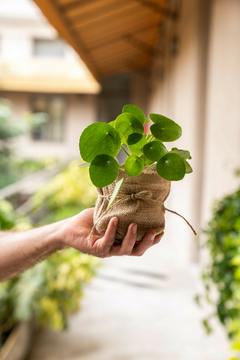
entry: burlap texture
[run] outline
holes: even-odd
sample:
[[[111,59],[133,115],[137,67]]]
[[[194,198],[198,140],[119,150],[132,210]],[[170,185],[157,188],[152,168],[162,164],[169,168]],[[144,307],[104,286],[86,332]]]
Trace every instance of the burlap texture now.
[[[164,216],[165,212],[164,203],[170,192],[170,188],[171,182],[162,178],[158,175],[154,166],[145,172],[142,172],[138,177],[129,177],[124,170],[120,168],[117,180],[118,181],[124,177],[124,180],[120,190],[116,198],[108,211],[106,211],[110,198],[115,187],[115,183],[103,188],[97,188],[99,196],[96,203],[94,215],[94,224],[97,231],[103,236],[105,232],[108,224],[112,217],[117,216],[119,220],[116,235],[116,242],[121,243],[127,232],[128,226],[132,223],[136,223],[138,226],[136,242],[140,242],[148,231],[152,230],[159,234],[162,232],[165,226],[165,220]]]

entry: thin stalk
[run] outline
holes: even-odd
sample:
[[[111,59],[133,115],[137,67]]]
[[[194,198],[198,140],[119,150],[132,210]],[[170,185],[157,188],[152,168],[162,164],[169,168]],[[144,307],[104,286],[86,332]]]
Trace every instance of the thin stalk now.
[[[151,131],[149,129],[148,135],[147,133],[146,140],[148,140],[151,136]]]
[[[121,149],[128,155],[126,156],[130,156],[130,155],[127,151],[123,146],[124,145],[121,145]]]
[[[152,167],[156,165],[156,163],[154,163],[150,165],[144,172],[145,172],[151,168]]]
[[[154,139],[154,136],[152,135],[148,138],[148,142],[149,142]]]
[[[125,169],[124,166],[123,166],[119,164],[119,167],[123,169]]]
[[[128,145],[126,145],[126,148],[128,149],[126,149],[130,156],[131,155],[132,155]]]

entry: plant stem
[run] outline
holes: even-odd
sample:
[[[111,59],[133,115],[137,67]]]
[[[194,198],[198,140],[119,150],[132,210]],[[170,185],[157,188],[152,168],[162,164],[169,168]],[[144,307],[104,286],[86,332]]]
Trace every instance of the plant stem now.
[[[149,129],[148,135],[147,133],[146,140],[148,140],[151,136],[151,131]]]
[[[154,163],[148,167],[144,172],[145,172],[151,168],[152,167],[156,165],[156,163]]]
[[[154,139],[154,136],[152,135],[148,138],[148,142],[149,142]]]
[[[128,145],[126,145],[126,148],[128,149],[126,149],[130,156],[131,155],[133,154],[131,152]]]
[[[119,164],[119,167],[123,169],[124,169],[124,166],[123,166]]]
[[[121,145],[121,149],[128,155],[126,156],[130,156],[130,155],[124,147],[125,146]]]

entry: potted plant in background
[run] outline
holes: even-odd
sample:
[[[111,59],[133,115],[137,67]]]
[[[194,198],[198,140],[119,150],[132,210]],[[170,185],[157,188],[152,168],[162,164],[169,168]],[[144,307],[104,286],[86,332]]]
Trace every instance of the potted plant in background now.
[[[178,181],[183,179],[185,175],[193,171],[187,160],[191,158],[189,151],[178,149],[174,146],[169,152],[163,142],[173,142],[182,136],[182,129],[176,122],[160,114],[149,114],[150,118],[153,122],[147,135],[144,134],[144,124],[149,122],[140,108],[130,104],[124,106],[123,111],[116,119],[108,124],[99,122],[89,125],[80,136],[79,145],[81,157],[86,162],[78,166],[88,166],[91,180],[98,190],[98,198],[95,209],[94,218],[94,225],[97,231],[103,235],[111,217],[115,216],[119,218],[116,240],[120,244],[126,234],[129,223],[134,222],[138,225],[137,242],[141,241],[147,231],[154,230],[157,234],[161,233],[165,226],[164,215],[165,211],[164,202],[169,194],[171,181]],[[119,164],[116,157],[121,148],[127,156],[124,164]]]

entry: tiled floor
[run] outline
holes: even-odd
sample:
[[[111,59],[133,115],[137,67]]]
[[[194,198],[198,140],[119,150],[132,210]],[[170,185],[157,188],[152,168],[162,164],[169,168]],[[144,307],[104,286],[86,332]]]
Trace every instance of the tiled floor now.
[[[29,360],[156,360],[229,360],[228,343],[223,328],[215,321],[215,332],[207,337],[201,324],[204,314],[192,300],[201,287],[198,268],[192,265],[184,266],[164,256],[164,248],[159,245],[151,249],[142,258],[135,258],[125,257],[108,259],[104,261],[105,266],[100,271],[99,277],[94,280],[91,285],[86,288],[86,295],[82,302],[82,311],[70,318],[70,326],[68,331],[59,333],[48,331],[41,333],[37,340]]]

